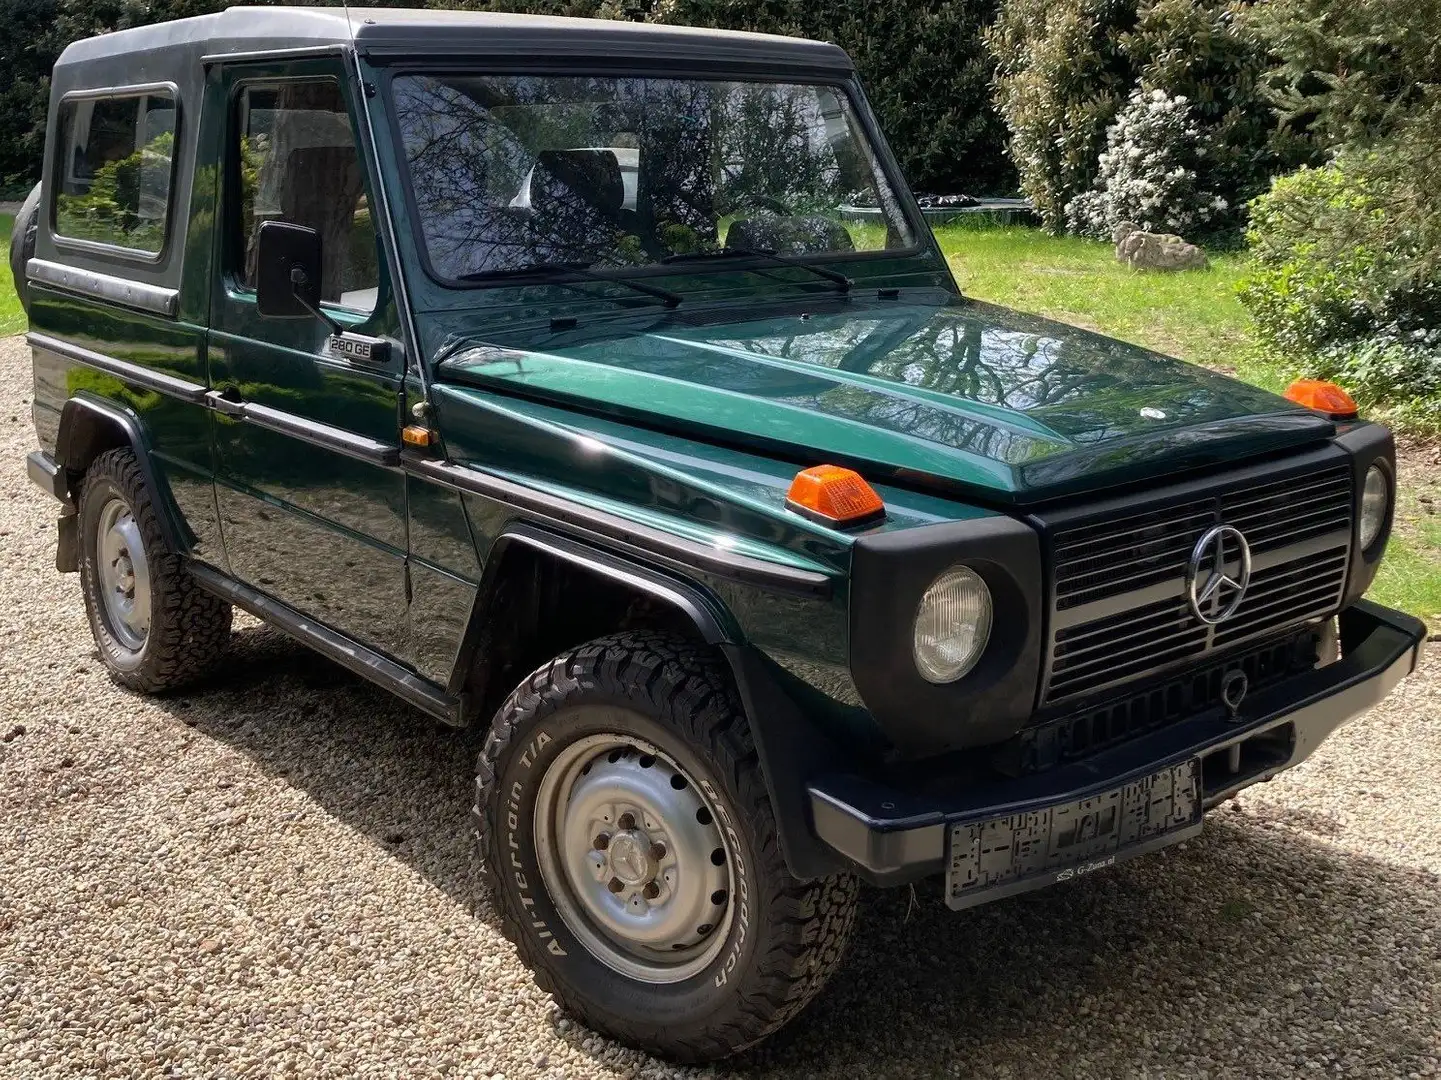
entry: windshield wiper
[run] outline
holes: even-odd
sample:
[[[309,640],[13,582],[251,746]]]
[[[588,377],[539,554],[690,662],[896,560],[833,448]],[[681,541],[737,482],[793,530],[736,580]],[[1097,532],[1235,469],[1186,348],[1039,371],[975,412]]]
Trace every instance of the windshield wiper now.
[[[573,275],[587,280],[617,284],[663,301],[667,308],[677,307],[684,298],[679,294],[665,289],[622,277],[615,277],[589,270],[591,264],[580,262],[538,262],[521,266],[473,272],[459,275],[457,280],[470,282],[526,276],[548,276]]]
[[[836,284],[841,293],[849,292],[853,282],[845,275],[807,261],[779,254],[773,249],[728,246],[717,250],[674,254],[664,257],[661,262],[666,264],[719,258],[748,257],[760,258],[776,264],[803,269]]]

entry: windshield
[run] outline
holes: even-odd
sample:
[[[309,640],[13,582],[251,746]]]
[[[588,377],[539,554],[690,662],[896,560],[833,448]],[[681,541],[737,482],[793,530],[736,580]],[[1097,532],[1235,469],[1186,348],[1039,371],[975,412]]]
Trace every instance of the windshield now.
[[[810,258],[914,246],[915,237],[842,90],[825,85],[646,78],[473,75],[402,75],[394,80],[394,105],[421,231],[431,265],[440,276],[453,280],[540,264],[565,263],[597,269],[645,267],[675,256],[747,250]]]

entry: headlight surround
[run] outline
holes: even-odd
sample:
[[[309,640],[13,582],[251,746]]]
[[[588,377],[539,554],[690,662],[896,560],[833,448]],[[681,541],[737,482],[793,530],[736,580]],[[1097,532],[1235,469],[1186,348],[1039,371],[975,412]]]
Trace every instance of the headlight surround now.
[[[925,591],[918,606],[913,633],[913,655],[918,672],[929,682],[941,684],[954,682],[971,671],[981,656],[990,637],[993,609],[990,591],[981,576],[967,566],[957,564],[940,574]]]
[[[1372,465],[1366,473],[1362,494],[1358,533],[1360,546],[1363,552],[1367,552],[1374,545],[1381,533],[1389,507],[1390,497],[1388,476],[1379,465]]]

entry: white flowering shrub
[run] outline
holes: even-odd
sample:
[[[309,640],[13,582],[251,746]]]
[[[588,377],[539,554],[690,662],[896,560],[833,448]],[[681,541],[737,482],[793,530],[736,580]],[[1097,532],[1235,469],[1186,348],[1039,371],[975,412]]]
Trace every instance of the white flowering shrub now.
[[[1099,172],[1092,188],[1070,200],[1065,213],[1072,232],[1109,240],[1116,224],[1129,220],[1147,231],[1179,234],[1189,239],[1205,232],[1228,207],[1227,199],[1201,185],[1210,142],[1196,119],[1186,97],[1159,90],[1134,90],[1107,133],[1106,149],[1098,156]]]

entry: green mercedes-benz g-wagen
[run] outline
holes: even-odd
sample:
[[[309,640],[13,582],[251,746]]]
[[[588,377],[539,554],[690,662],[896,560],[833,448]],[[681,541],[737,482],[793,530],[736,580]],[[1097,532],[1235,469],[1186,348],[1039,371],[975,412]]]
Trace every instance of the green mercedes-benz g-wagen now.
[[[543,987],[592,1027],[677,1059],[709,1059],[752,1045],[796,1014],[836,968],[853,919],[859,880],[889,885],[937,875],[956,909],[1083,875],[1197,834],[1206,808],[1305,759],[1336,727],[1378,701],[1413,668],[1423,625],[1362,600],[1387,544],[1395,479],[1392,437],[1320,386],[1294,402],[1139,348],[964,298],[885,145],[845,53],[820,42],[670,27],[465,13],[251,8],[126,31],[72,44],[56,64],[36,228],[19,223],[34,362],[35,481],[61,502],[57,568],[78,573],[97,646],[117,681],[160,692],[205,673],[222,654],[236,605],[447,723],[488,728],[477,766],[474,821],[506,930]]]

